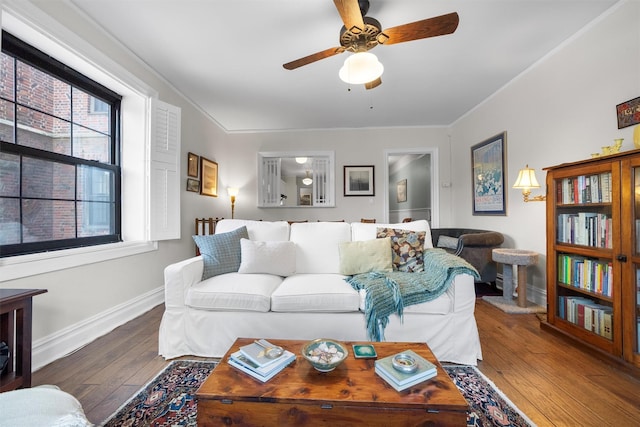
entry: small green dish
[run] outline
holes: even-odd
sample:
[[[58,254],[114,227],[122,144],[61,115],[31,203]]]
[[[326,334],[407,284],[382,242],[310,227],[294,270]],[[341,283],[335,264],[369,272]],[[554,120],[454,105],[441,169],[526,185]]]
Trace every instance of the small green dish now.
[[[376,358],[377,354],[373,345],[368,344],[362,345],[358,344],[354,344],[353,346],[354,358]]]

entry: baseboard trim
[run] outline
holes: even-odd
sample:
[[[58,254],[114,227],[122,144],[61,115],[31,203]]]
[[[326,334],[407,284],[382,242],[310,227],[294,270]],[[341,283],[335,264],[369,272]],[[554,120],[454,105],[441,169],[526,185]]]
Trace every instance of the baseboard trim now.
[[[164,287],[162,286],[96,315],[33,342],[32,357],[32,371],[35,371],[58,359],[66,356],[78,350],[98,338],[112,331],[117,327],[126,323],[164,302]]]

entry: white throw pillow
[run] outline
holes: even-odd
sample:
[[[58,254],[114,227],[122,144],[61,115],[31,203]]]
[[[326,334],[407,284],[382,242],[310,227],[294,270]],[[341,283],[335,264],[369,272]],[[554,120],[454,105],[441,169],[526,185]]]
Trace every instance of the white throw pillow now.
[[[240,242],[241,246],[241,262],[237,273],[250,274],[271,274],[281,276],[289,276],[295,274],[296,266],[296,248],[295,243],[288,241],[254,241],[242,238]]]
[[[340,273],[344,275],[352,275],[374,271],[392,271],[392,263],[391,242],[389,237],[384,238],[360,241],[344,242],[339,244],[340,258]]]

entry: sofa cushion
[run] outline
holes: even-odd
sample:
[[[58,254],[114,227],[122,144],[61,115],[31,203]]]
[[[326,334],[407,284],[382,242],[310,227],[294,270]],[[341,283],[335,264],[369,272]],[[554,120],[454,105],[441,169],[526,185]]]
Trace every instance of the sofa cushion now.
[[[423,255],[426,232],[422,231],[418,232],[388,228],[378,228],[377,238],[382,238],[389,237],[391,241],[391,247],[393,259],[393,270],[405,272],[420,272],[424,271]]]
[[[359,310],[359,294],[344,280],[345,276],[337,274],[296,274],[296,275],[285,278],[282,283],[273,293],[271,297],[271,310],[275,312],[350,312]]]
[[[241,245],[241,262],[237,273],[248,274],[262,273],[282,276],[289,276],[295,273],[296,261],[296,254],[295,243],[287,241],[254,241],[242,238],[240,243]]]
[[[436,314],[440,314],[444,315],[452,312],[454,308],[452,295],[453,291],[447,291],[435,299],[427,302],[405,306],[403,310],[404,313]],[[360,298],[360,302],[359,306],[360,310],[364,312],[366,308],[365,306],[366,302],[366,290],[363,289],[358,291]]]
[[[357,222],[351,223],[352,236],[351,241],[357,241],[375,239],[377,236],[377,228],[388,228],[413,231],[425,231],[426,235],[424,244],[425,248],[432,248],[431,233],[429,225],[426,220],[417,220],[406,223],[363,223]]]
[[[337,222],[313,222],[308,223],[295,223],[291,224],[290,240],[296,244],[296,274],[326,273],[339,274],[340,270],[339,243],[351,240],[351,229],[349,223]]]
[[[439,248],[451,249],[456,250],[458,246],[459,238],[444,235],[440,235],[438,238],[437,245],[435,245]]]
[[[374,271],[392,271],[392,258],[390,249],[391,245],[390,237],[385,238],[351,242],[343,242],[339,244],[340,256],[340,273],[346,275],[352,275]]]
[[[249,236],[248,238],[255,241],[285,241],[289,240],[289,224],[285,221],[261,221],[253,220],[231,219],[223,219],[218,222],[216,226],[216,234],[232,231],[241,227],[246,227]]]
[[[212,277],[190,287],[185,298],[185,304],[192,308],[205,310],[228,311],[248,311],[269,312],[271,305],[271,294],[281,283],[283,279],[278,276],[266,274],[254,274],[250,275],[237,273],[230,273]]]
[[[235,230],[225,233],[210,235],[197,235],[192,237],[198,247],[203,258],[204,266],[202,279],[204,280],[217,275],[232,272],[237,272],[240,265],[241,255],[240,238],[248,238],[247,230],[244,226]]]

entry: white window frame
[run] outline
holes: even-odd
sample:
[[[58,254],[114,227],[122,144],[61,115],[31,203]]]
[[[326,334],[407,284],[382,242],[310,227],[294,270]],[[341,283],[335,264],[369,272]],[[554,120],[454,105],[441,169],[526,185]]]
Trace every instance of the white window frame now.
[[[27,43],[49,54],[78,71],[122,95],[121,109],[122,135],[121,145],[122,161],[122,242],[109,244],[11,257],[0,259],[0,282],[157,250],[158,246],[157,240],[180,237],[179,204],[174,203],[169,222],[165,224],[171,230],[153,241],[149,219],[154,192],[150,180],[152,139],[156,135],[151,130],[152,116],[158,96],[157,92],[100,51],[31,4],[20,0],[0,0],[0,19],[1,27]],[[174,167],[176,182],[168,186],[177,193],[164,198],[168,200],[179,200],[179,179],[180,163],[177,158],[180,151],[178,127],[177,153]]]

